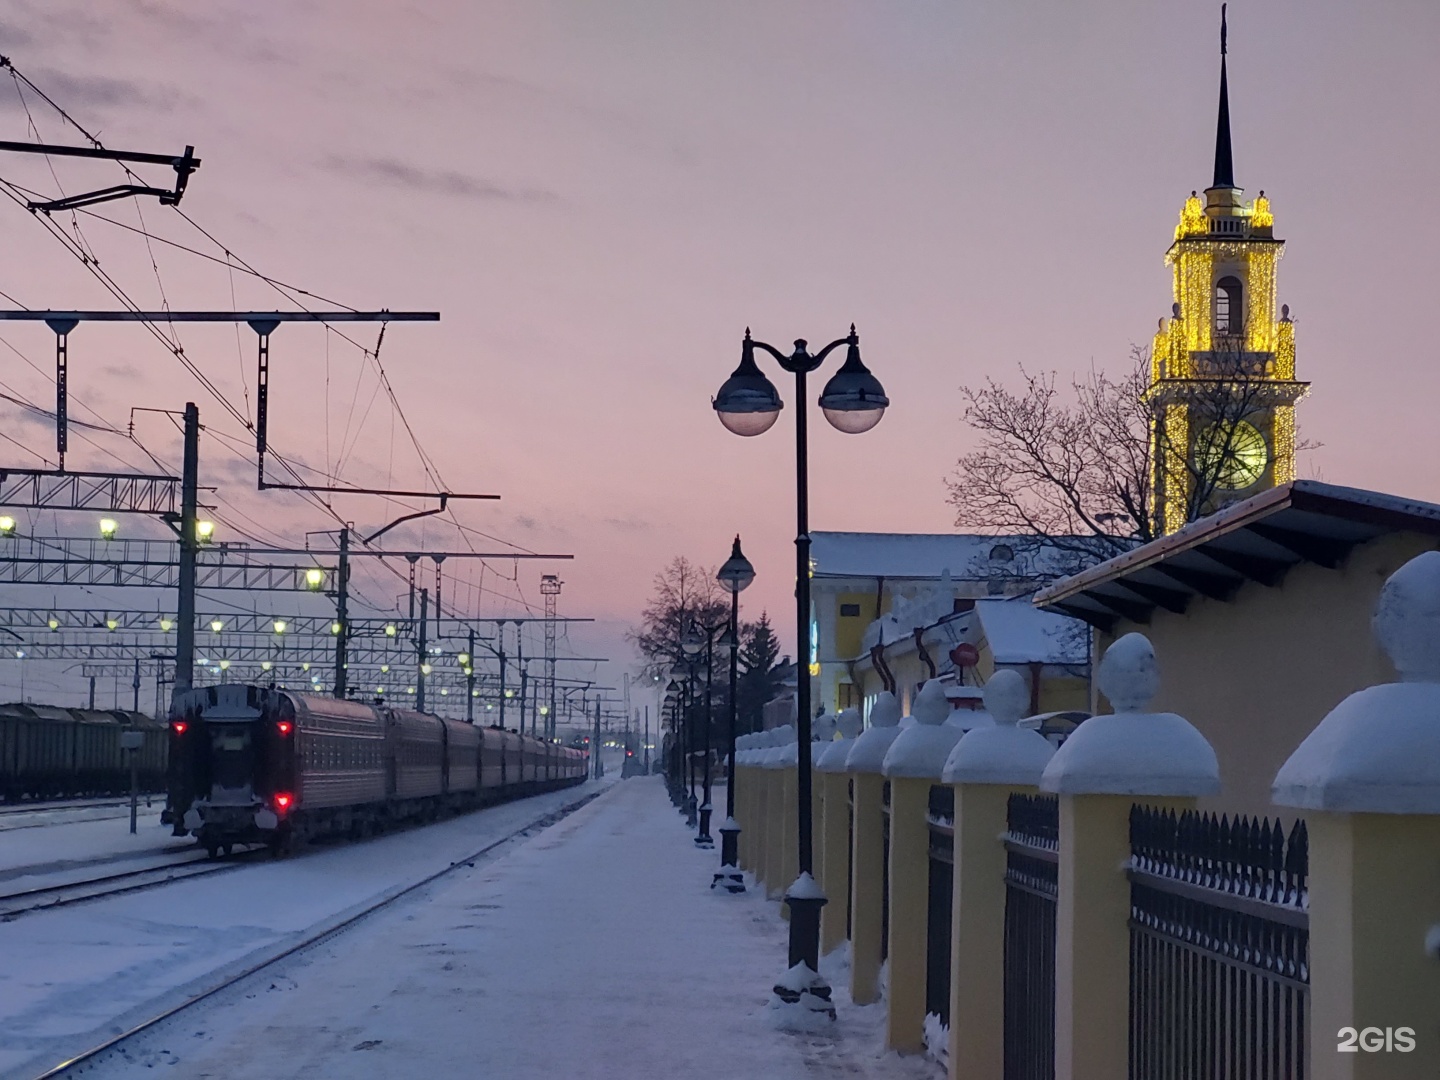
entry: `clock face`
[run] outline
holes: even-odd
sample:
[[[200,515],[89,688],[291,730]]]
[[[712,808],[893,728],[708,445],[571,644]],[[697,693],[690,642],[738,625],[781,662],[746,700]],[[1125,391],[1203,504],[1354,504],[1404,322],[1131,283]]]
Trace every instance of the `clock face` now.
[[[1218,487],[1231,490],[1241,490],[1252,486],[1262,478],[1269,460],[1269,450],[1265,438],[1257,428],[1244,420],[1232,423],[1219,423],[1212,425],[1201,434],[1196,448],[1198,461],[1207,474],[1213,476]]]

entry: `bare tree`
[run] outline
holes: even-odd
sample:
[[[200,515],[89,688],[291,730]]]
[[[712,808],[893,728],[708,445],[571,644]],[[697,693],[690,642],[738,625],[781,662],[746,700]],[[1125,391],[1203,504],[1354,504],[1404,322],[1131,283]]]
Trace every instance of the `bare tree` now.
[[[1149,349],[1133,345],[1128,370],[1117,379],[1094,369],[1061,392],[1053,373],[1036,375],[1021,369],[1022,386],[1014,391],[990,378],[979,388],[964,387],[966,422],[980,434],[979,446],[962,456],[947,483],[958,527],[971,530],[1022,533],[1089,561],[1111,557],[1165,532],[1164,507],[1157,505],[1157,484],[1181,493],[1184,522],[1203,517],[1256,480],[1256,417],[1277,404],[1294,403],[1296,383],[1275,381],[1265,353],[1245,352],[1242,335],[1216,335],[1209,352],[1192,354],[1183,373],[1162,372],[1154,383]]]
[[[650,598],[641,616],[641,624],[627,635],[646,659],[644,674],[668,679],[672,665],[682,658],[682,638],[693,622],[710,628],[728,619],[729,609],[727,595],[716,579],[714,569],[701,567],[682,556],[676,556],[655,577]]]

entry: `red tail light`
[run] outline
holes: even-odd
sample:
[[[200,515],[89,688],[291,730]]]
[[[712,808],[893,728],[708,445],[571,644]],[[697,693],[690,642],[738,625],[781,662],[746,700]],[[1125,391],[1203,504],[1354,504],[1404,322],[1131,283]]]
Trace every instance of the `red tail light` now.
[[[277,811],[283,813],[292,807],[294,799],[293,794],[281,792],[274,795],[273,800]]]
[[[174,734],[178,736],[184,734],[188,727],[188,723],[181,721],[176,721],[171,724],[171,727]]]
[[[276,729],[281,736],[288,736],[293,729],[293,724],[288,721],[279,721],[276,725]]]

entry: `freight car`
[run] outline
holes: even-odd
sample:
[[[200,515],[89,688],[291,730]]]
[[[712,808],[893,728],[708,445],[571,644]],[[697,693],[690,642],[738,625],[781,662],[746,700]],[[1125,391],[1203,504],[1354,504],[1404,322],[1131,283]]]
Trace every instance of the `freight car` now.
[[[586,754],[498,728],[481,728],[416,712],[263,687],[229,684],[190,691],[176,697],[170,720],[170,775],[165,817],[176,835],[193,835],[213,854],[239,843],[265,843],[276,849],[319,835],[363,835],[400,822],[432,820],[440,815],[582,782],[587,774]]]
[[[135,753],[140,791],[149,793],[166,788],[168,742],[165,725],[141,713],[62,708],[41,705],[12,703],[0,706],[0,796],[7,804],[24,800],[120,794],[130,791],[130,752],[121,747],[121,734],[126,731],[141,731],[143,744]]]

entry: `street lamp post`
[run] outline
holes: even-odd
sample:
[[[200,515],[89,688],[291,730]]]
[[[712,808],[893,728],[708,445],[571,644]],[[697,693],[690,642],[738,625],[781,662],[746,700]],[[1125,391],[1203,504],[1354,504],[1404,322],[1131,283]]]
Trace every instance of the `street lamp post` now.
[[[738,596],[755,578],[754,568],[741,552],[740,537],[736,535],[731,556],[720,568],[717,578],[732,595],[729,623],[721,644],[729,654],[729,682],[726,818],[720,827],[722,861],[720,870],[713,876],[711,888],[721,885],[730,893],[743,893],[745,889],[743,875],[738,868],[738,836],[741,830],[735,818],[738,662],[739,644],[738,617]]]
[[[842,433],[860,434],[876,426],[889,402],[880,383],[861,362],[854,324],[848,334],[810,355],[805,339],[797,339],[789,356],[765,343],[752,340],[748,328],[742,343],[742,361],[711,402],[723,426],[740,436],[759,436],[772,426],[784,406],[777,389],[755,364],[755,348],[768,352],[784,370],[796,376],[796,455],[797,742],[798,877],[783,899],[790,906],[789,967],[804,964],[810,971],[802,988],[795,977],[774,988],[776,996],[786,1004],[802,1003],[813,1010],[835,1016],[828,986],[818,975],[820,911],[827,899],[813,878],[811,806],[810,545],[808,514],[807,374],[819,368],[828,354],[843,345],[847,347],[845,362],[821,391],[819,404],[827,420]]]

